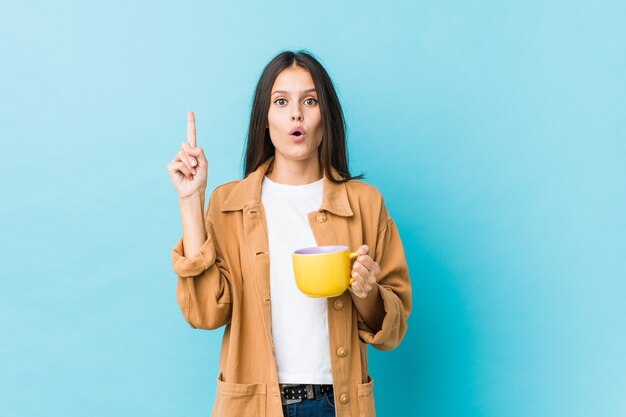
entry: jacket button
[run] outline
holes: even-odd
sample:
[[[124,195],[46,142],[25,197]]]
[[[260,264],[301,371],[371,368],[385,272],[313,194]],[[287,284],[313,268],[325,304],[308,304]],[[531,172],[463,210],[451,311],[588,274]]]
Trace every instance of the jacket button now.
[[[324,223],[327,219],[326,214],[322,212],[316,216],[316,221],[319,223]]]
[[[346,393],[342,393],[339,399],[339,400],[341,404],[347,404],[349,400],[348,395]]]
[[[344,347],[339,347],[337,350],[337,356],[341,357],[345,357],[347,354],[347,349]]]
[[[334,301],[333,305],[334,309],[339,310],[343,309],[344,305],[344,304],[343,300],[339,299],[338,299]]]

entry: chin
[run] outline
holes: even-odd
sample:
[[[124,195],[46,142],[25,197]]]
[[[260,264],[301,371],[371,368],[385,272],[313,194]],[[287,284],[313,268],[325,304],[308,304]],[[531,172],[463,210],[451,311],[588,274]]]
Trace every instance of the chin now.
[[[317,153],[313,152],[281,152],[277,149],[277,153],[280,153],[281,157],[288,160],[297,161],[304,161],[313,158],[317,156]]]

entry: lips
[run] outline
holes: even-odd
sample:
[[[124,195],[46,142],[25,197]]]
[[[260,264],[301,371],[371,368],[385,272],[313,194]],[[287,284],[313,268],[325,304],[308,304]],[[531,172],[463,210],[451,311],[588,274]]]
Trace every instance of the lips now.
[[[296,137],[304,136],[306,132],[305,131],[302,127],[299,126],[291,130],[289,134]]]

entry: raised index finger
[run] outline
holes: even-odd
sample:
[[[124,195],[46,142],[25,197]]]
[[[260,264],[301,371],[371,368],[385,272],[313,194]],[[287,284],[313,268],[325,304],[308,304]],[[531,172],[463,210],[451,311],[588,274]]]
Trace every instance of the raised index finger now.
[[[187,131],[188,143],[190,144],[191,148],[195,148],[196,146],[196,134],[195,117],[193,112],[192,111],[188,111],[187,118]]]

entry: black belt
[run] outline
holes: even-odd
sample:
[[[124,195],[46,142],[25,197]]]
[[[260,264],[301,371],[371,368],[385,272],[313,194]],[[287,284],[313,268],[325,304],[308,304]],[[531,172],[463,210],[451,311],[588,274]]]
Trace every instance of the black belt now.
[[[333,384],[304,384],[300,385],[286,384],[280,384],[281,396],[283,400],[321,399],[325,393],[333,393]]]

